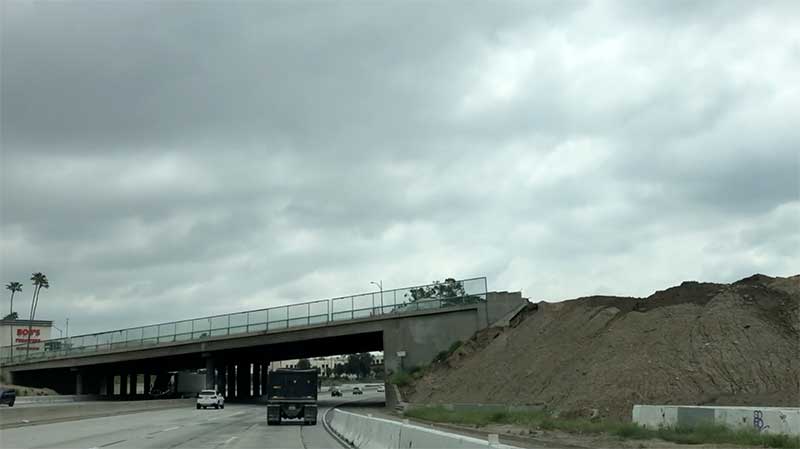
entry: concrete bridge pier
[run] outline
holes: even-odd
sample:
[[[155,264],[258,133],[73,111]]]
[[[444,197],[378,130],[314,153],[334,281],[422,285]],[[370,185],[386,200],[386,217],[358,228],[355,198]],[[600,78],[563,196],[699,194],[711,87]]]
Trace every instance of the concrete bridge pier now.
[[[151,380],[151,375],[149,371],[145,371],[144,375],[143,376],[143,393],[146,397],[150,395],[152,387]]]
[[[246,399],[250,398],[251,378],[251,364],[249,361],[241,360],[237,363],[237,388],[236,399]]]
[[[227,391],[226,398],[235,399],[236,395],[236,365],[230,361],[227,365]]]
[[[225,363],[221,363],[217,369],[217,391],[221,394],[226,398],[228,397],[227,392],[227,366]]]
[[[265,396],[268,392],[268,379],[269,361],[265,361],[267,362],[263,362],[262,366],[261,375],[262,373],[261,380],[261,394]]]
[[[77,370],[75,372],[75,394],[78,395],[86,394],[84,390],[85,385],[84,384],[84,378],[83,373]]]
[[[129,383],[127,375],[124,371],[119,375],[119,389],[118,398],[123,398],[127,396],[127,390]]]
[[[136,398],[137,394],[138,375],[135,371],[131,371],[128,376],[129,382],[129,398]]]
[[[206,371],[205,388],[207,389],[211,389],[215,388],[216,381],[215,370],[216,365],[215,360],[211,354],[202,354],[205,359],[205,367]]]
[[[261,397],[261,364],[258,362],[253,363],[253,364],[253,372],[252,379],[253,377],[252,386],[252,395],[255,397]]]

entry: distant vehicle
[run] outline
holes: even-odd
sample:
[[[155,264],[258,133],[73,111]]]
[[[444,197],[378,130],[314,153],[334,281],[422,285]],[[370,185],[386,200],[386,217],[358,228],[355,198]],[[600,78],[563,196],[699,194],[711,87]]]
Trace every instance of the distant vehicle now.
[[[332,387],[331,390],[331,396],[334,397],[341,397],[342,395],[342,394],[341,390],[337,387]]]
[[[216,409],[224,409],[224,397],[220,394],[214,390],[203,390],[197,395],[196,408],[199,409],[206,409],[209,407],[213,407]]]
[[[8,389],[2,388],[0,391],[0,404],[7,404],[11,407],[13,407],[15,402],[16,397],[16,393],[15,389]]]
[[[377,392],[382,393],[380,392],[385,392],[385,386],[382,385],[377,388]]]
[[[317,396],[318,374],[316,369],[278,369],[268,374],[267,408],[267,425],[279,425],[282,419],[302,419],[305,425],[315,425],[317,420]]]
[[[363,394],[363,392],[360,387],[353,387],[353,389],[352,391],[354,395],[359,395]]]

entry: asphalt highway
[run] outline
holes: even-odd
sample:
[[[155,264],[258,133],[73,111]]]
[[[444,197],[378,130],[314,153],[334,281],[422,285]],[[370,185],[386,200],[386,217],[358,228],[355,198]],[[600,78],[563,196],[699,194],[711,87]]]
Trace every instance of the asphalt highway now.
[[[89,449],[114,448],[259,448],[316,449],[341,447],[324,429],[322,418],[328,409],[342,402],[355,399],[370,400],[382,399],[382,393],[369,392],[361,397],[346,396],[335,401],[326,395],[320,397],[318,425],[306,426],[288,422],[279,426],[266,426],[266,407],[261,404],[240,404],[228,403],[223,410],[196,410],[193,404],[186,407],[147,411],[143,412],[13,428],[0,430],[0,447],[5,449],[30,448],[76,448]],[[81,407],[82,403],[74,403],[73,407]]]

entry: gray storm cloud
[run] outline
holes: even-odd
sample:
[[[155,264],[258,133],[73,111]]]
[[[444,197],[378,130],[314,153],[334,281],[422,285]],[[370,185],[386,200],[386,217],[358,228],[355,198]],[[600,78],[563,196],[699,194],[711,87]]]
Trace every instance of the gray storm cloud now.
[[[787,276],[800,266],[800,132],[793,121],[800,109],[800,95],[793,74],[800,72],[800,9],[795,2],[668,2],[591,3],[559,2],[502,3],[193,3],[3,2],[0,38],[0,145],[0,281],[26,281],[33,271],[45,271],[53,287],[42,295],[39,315],[59,321],[70,315],[75,331],[92,331],[362,292],[380,278],[388,289],[454,276],[487,275],[491,289],[521,289],[530,298],[556,300],[596,293],[643,295],[687,279],[729,281],[757,272]]]

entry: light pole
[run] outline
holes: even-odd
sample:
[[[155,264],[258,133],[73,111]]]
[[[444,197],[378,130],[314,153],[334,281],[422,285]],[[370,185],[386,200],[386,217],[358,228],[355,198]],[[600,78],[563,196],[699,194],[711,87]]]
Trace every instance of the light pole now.
[[[62,330],[54,325],[52,325],[52,327],[60,332],[60,337],[57,347],[54,343],[50,346],[50,350],[60,350],[62,345],[64,344],[63,340],[63,336],[64,334]],[[43,350],[47,351],[47,346],[43,344]],[[59,349],[53,349],[54,347]]]
[[[380,292],[381,314],[383,314],[384,307],[383,300],[383,293],[382,280],[381,280],[377,282],[371,281],[370,283],[375,285],[379,287]]]

